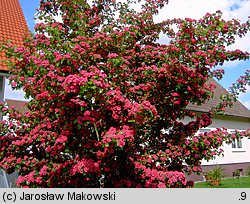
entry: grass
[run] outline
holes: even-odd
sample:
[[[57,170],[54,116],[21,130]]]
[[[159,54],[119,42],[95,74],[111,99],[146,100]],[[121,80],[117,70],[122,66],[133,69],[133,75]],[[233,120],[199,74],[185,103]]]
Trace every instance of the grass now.
[[[238,179],[236,178],[226,178],[222,180],[220,185],[215,188],[250,188],[250,177],[242,177]],[[195,183],[194,188],[212,188],[212,187],[209,182],[197,182],[199,183]]]

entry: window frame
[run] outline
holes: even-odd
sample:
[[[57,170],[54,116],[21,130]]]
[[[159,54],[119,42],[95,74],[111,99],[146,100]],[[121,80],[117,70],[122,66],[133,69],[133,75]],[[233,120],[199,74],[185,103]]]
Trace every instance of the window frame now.
[[[243,137],[241,137],[237,139],[236,137],[232,142],[231,147],[232,152],[244,152],[246,151],[243,144]],[[228,130],[230,134],[234,134],[235,132],[235,130]],[[243,130],[237,130],[239,132]]]

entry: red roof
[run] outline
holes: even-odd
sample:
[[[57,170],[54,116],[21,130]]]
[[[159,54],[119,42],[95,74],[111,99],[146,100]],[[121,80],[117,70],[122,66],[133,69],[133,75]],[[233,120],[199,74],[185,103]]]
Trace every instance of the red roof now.
[[[18,0],[0,0],[0,43],[3,39],[4,41],[9,40],[11,40],[13,45],[16,46],[22,46],[23,42],[23,38],[28,32],[28,26],[25,19],[23,14],[22,9]],[[8,71],[8,67],[2,62],[2,60],[6,60],[5,54],[4,52],[0,52],[0,72],[3,71]]]
[[[225,95],[228,94],[228,91],[224,88],[216,81],[214,79],[210,79],[208,82],[213,84],[217,86],[216,87],[214,91],[214,97],[205,103],[199,106],[192,104],[190,104],[186,107],[190,110],[192,110],[200,112],[208,112],[214,106],[218,105],[221,99],[220,98],[221,95]],[[250,118],[250,110],[247,109],[242,103],[237,100],[238,101],[234,102],[232,107],[227,107],[225,110],[225,115],[230,116],[240,117],[245,118]]]

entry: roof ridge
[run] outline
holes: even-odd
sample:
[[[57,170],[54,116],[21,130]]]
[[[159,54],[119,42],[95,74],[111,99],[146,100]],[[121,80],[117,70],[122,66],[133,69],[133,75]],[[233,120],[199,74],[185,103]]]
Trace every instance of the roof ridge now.
[[[218,105],[220,101],[221,101],[220,96],[224,94],[230,94],[229,91],[224,88],[219,82],[212,78],[210,78],[207,82],[207,83],[211,83],[215,85],[217,87],[214,89],[214,93],[213,97],[203,104],[199,105],[194,104],[192,103],[187,106],[188,109],[200,112],[208,112],[214,106]],[[225,111],[225,115],[232,116],[247,118],[250,118],[250,110],[243,104],[237,99],[236,99],[235,103],[234,101],[232,107],[226,107]]]

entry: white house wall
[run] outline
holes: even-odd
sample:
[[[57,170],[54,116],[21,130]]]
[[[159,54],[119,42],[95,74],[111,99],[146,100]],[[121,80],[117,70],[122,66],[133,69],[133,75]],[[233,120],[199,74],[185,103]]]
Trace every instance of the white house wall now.
[[[232,147],[231,143],[230,145],[225,144],[221,147],[224,151],[224,156],[217,157],[213,160],[208,161],[204,161],[203,160],[202,165],[207,165],[224,164],[241,163],[245,163],[250,162],[250,140],[246,138],[242,138],[242,148],[232,148]],[[247,130],[250,126],[250,119],[226,116],[220,116],[218,117],[213,119],[213,123],[208,127],[204,128],[212,130],[216,128],[219,128],[224,127],[228,129],[228,131],[241,130]],[[182,122],[187,123],[191,121],[191,119],[187,118]]]
[[[4,100],[4,96],[5,84],[5,77],[0,74],[0,100],[3,101]]]

